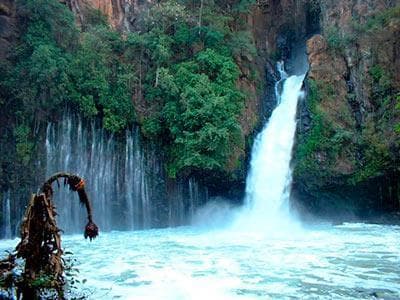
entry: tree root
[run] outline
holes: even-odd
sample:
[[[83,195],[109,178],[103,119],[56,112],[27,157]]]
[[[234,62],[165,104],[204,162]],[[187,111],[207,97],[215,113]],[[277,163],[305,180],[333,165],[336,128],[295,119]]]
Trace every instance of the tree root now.
[[[64,275],[64,264],[62,259],[63,251],[61,247],[61,239],[60,234],[61,230],[57,226],[55,217],[56,213],[52,198],[54,193],[52,185],[55,181],[59,184],[58,180],[64,177],[64,185],[69,185],[70,189],[77,192],[82,205],[86,206],[88,221],[84,231],[84,237],[91,240],[98,236],[98,228],[92,219],[92,209],[91,204],[85,190],[85,183],[83,179],[76,175],[61,172],[51,176],[42,186],[39,194],[33,194],[26,210],[21,227],[21,241],[17,246],[15,252],[0,262],[0,279],[5,278],[13,278],[8,275],[15,267],[15,257],[22,258],[25,260],[25,266],[21,281],[8,283],[17,287],[18,300],[22,296],[23,299],[34,299],[39,298],[40,290],[46,289],[55,290],[59,299],[63,299],[63,288],[65,284]]]

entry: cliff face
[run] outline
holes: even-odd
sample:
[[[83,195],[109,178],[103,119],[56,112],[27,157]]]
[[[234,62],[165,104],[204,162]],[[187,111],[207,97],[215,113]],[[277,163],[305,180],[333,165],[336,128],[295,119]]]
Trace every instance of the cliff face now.
[[[293,46],[291,43],[296,40],[300,41],[308,34],[316,30],[318,26],[316,21],[317,15],[315,10],[319,8],[313,5],[314,1],[304,0],[285,0],[281,1],[267,0],[258,1],[251,16],[253,23],[253,30],[258,49],[265,52],[268,57],[274,59],[282,58],[287,59]]]
[[[355,210],[358,215],[368,215],[373,211],[399,211],[399,136],[398,125],[400,121],[399,102],[400,83],[399,78],[400,56],[400,1],[359,1],[353,0],[331,1],[321,1],[321,21],[322,33],[308,40],[307,47],[310,69],[308,77],[309,95],[307,104],[302,109],[297,147],[295,153],[295,191],[297,196],[308,207],[318,213],[334,214],[336,210],[346,211]]]
[[[288,0],[282,1],[265,0],[257,2],[249,13],[243,16],[247,23],[251,31],[254,42],[258,52],[258,56],[251,63],[246,65],[246,59],[237,61],[240,67],[243,75],[238,85],[255,92],[258,88],[263,90],[259,97],[252,98],[247,96],[245,104],[246,108],[243,112],[241,120],[242,127],[246,136],[254,134],[254,130],[263,124],[266,117],[270,114],[276,103],[274,97],[274,83],[278,79],[274,64],[281,59],[286,60],[292,56],[292,49],[294,44],[303,40],[308,33],[316,30],[313,19],[315,16],[311,13],[310,7],[307,0]],[[250,73],[255,70],[260,74],[260,82],[257,82],[258,87],[247,79]]]
[[[155,1],[149,0],[142,1],[138,0],[65,0],[71,9],[76,14],[79,23],[83,23],[88,15],[88,11],[92,9],[98,9],[106,16],[109,22],[113,27],[123,31],[128,31],[135,27],[135,22],[138,15],[145,9]]]

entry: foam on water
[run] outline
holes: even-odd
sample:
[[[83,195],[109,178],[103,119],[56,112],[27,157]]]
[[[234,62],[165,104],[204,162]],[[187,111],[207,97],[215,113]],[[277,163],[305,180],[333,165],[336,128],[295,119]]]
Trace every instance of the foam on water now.
[[[63,236],[63,245],[66,251],[72,251],[77,261],[76,267],[80,270],[78,279],[87,279],[80,289],[92,299],[274,299],[278,298],[337,299],[370,299],[374,298],[395,299],[400,297],[400,226],[391,226],[356,224],[346,224],[339,226],[322,226],[310,228],[300,233],[283,238],[278,236],[266,238],[261,232],[236,232],[232,230],[220,230],[208,231],[202,228],[188,227],[130,232],[114,232],[101,234],[98,238],[89,244],[81,235]],[[13,248],[18,240],[3,240],[0,245],[0,251]]]

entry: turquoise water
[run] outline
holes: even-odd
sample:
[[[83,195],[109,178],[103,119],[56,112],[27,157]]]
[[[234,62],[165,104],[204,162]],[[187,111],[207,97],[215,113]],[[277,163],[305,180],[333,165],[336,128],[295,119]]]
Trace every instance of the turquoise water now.
[[[62,241],[66,251],[72,251],[79,271],[78,278],[86,282],[79,287],[91,299],[297,299],[400,299],[400,226],[392,226],[357,224],[345,224],[340,226],[321,225],[288,233],[271,235],[258,232],[246,232],[235,230],[208,230],[203,228],[187,227],[143,231],[102,233],[99,238],[90,243],[79,235],[65,236]],[[11,249],[18,240],[1,240],[0,250]]]

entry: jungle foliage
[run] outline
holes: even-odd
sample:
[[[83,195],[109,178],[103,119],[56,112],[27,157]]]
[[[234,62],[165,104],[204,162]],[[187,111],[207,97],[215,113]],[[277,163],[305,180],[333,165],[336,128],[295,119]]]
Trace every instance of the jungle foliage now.
[[[236,62],[237,56],[252,57],[257,53],[244,20],[239,16],[249,10],[255,1],[249,0],[225,1],[179,1],[169,0],[154,4],[147,13],[140,15],[137,25],[141,30],[123,34],[109,27],[106,17],[96,10],[87,10],[84,24],[77,26],[72,12],[63,4],[56,0],[18,0],[17,5],[20,37],[9,61],[1,64],[0,93],[0,103],[7,111],[13,121],[13,133],[18,161],[25,165],[32,161],[35,144],[35,130],[46,121],[53,120],[66,106],[79,112],[87,118],[101,118],[104,129],[117,134],[134,123],[139,123],[146,137],[160,144],[165,150],[168,162],[167,169],[170,177],[190,169],[223,170],[232,152],[244,146],[238,116],[243,106],[244,94],[237,87],[240,71]],[[144,108],[138,113],[134,108]]]

